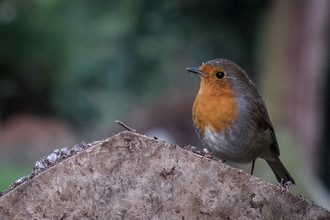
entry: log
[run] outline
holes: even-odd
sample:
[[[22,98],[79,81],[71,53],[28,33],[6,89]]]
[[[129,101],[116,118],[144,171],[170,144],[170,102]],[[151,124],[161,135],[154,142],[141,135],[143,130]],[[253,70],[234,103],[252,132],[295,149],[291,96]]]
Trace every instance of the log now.
[[[277,187],[258,178],[219,162],[192,152],[194,148],[189,146],[184,149],[177,145],[170,144],[129,131],[124,131],[105,140],[87,144],[77,145],[72,150],[64,149],[59,150],[37,162],[33,174],[18,181],[0,197],[0,219],[330,219],[330,211],[305,200],[303,197],[291,194],[286,187]]]

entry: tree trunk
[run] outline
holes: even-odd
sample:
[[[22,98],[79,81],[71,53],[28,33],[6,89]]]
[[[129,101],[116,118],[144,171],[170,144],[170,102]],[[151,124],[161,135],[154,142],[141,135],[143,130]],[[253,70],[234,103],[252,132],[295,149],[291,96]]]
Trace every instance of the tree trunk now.
[[[207,158],[173,145],[131,132],[124,131],[104,141],[95,142],[88,145],[77,146],[71,150],[63,149],[56,151],[38,162],[31,177],[24,178],[25,182],[3,195],[0,199],[0,219],[330,219],[330,212],[321,207],[307,201],[303,197],[294,195],[286,189],[275,186],[248,174],[224,164]],[[53,166],[47,170],[47,166]]]

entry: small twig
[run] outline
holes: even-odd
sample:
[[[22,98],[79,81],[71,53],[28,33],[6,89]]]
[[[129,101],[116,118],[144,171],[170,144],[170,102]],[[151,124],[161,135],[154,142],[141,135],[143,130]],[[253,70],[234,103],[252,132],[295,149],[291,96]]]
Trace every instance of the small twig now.
[[[118,120],[114,121],[126,129],[127,131],[136,132],[136,130],[132,128],[129,127],[122,122]]]

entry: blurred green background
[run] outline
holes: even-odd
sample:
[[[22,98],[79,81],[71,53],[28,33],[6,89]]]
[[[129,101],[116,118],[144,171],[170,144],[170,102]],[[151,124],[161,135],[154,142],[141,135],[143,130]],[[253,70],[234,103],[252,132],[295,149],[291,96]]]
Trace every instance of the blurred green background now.
[[[182,145],[190,144],[201,147],[194,133],[191,120],[191,108],[199,87],[199,78],[184,71],[187,66],[198,67],[203,62],[217,58],[225,58],[235,62],[245,69],[252,80],[258,85],[267,105],[279,140],[282,159],[298,183],[297,187],[292,187],[293,191],[326,206],[330,203],[326,194],[310,190],[323,184],[330,186],[329,151],[327,140],[315,151],[301,145],[300,136],[305,136],[285,118],[295,113],[295,107],[290,108],[290,100],[286,96],[298,78],[287,79],[285,74],[294,74],[287,65],[283,53],[293,58],[302,52],[285,46],[292,33],[290,22],[294,27],[309,28],[299,21],[300,15],[309,10],[307,0],[285,2],[266,0],[170,0],[166,1],[134,0],[117,1],[63,0],[13,0],[0,2],[0,190],[5,190],[14,180],[31,173],[35,162],[55,149],[65,147],[71,148],[76,143],[104,139],[123,129],[114,122],[117,118],[142,133]],[[257,160],[256,175],[275,184],[274,176],[262,160]],[[322,118],[326,118],[327,109],[323,105],[327,93],[323,90],[322,95],[314,112],[323,114]],[[318,59],[327,61],[328,41],[325,37],[319,39],[323,55]],[[320,177],[320,181],[304,185],[305,166],[309,174]],[[328,135],[326,123],[314,129],[322,129],[324,136],[315,138],[315,142],[321,143]],[[292,48],[307,47],[303,42],[292,40]],[[317,25],[330,17],[313,20]],[[244,166],[232,165],[248,171],[251,165]],[[327,70],[315,72],[324,78]],[[302,13],[290,15],[290,9]],[[309,167],[309,161],[321,161]],[[307,155],[311,152],[316,152],[310,160]],[[299,65],[300,59],[289,63]],[[314,158],[321,152],[324,157]],[[325,61],[318,66],[327,67]],[[297,9],[296,4],[305,6]],[[318,195],[325,194],[321,199]]]

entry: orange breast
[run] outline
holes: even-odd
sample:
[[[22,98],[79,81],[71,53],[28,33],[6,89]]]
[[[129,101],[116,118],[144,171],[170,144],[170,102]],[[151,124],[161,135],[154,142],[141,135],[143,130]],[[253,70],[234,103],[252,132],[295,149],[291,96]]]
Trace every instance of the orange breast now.
[[[230,91],[230,87],[226,85],[221,86],[207,83],[202,81],[200,90],[195,100],[193,107],[193,116],[194,122],[199,128],[203,135],[207,126],[211,132],[220,132],[228,127],[232,122],[234,124],[237,113],[237,105],[234,94]]]

